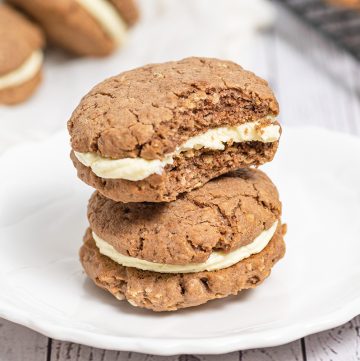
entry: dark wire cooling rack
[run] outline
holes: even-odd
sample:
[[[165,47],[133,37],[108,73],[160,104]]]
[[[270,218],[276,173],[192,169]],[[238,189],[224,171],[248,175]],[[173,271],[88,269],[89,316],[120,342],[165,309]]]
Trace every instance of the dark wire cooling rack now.
[[[360,10],[351,9],[343,7],[333,6],[327,3],[326,0],[275,0],[279,3],[285,6],[296,15],[321,32],[352,55],[360,62]]]

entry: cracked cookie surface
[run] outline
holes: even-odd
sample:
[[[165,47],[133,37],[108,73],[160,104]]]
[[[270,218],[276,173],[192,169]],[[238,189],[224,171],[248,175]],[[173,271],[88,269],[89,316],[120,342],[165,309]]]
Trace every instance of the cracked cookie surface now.
[[[246,122],[258,120],[270,115],[278,115],[278,104],[267,82],[233,62],[207,58],[194,58],[171,62],[148,65],[122,73],[106,80],[94,87],[81,101],[68,122],[68,126],[73,150],[80,152],[95,152],[104,157],[114,158],[139,157],[146,159],[160,159],[166,154],[174,151],[176,147],[192,136],[202,133],[210,128],[238,125]]]
[[[133,157],[144,162],[151,160],[161,160],[190,138],[201,135],[214,128],[229,129],[243,124],[256,122],[255,131],[261,134],[268,126],[275,127],[281,132],[280,124],[273,118],[278,114],[278,104],[266,81],[261,79],[232,62],[206,58],[187,58],[182,60],[160,64],[152,64],[126,72],[106,80],[98,85],[85,96],[73,113],[68,125],[72,148],[71,157],[80,179],[96,189],[106,197],[118,202],[169,202],[174,200],[181,194],[202,186],[211,179],[236,169],[261,165],[272,160],[278,148],[278,136],[273,137],[274,141],[244,141],[234,142],[230,139],[223,142],[224,149],[213,149],[205,147],[198,147],[176,154],[171,162],[159,170],[136,179],[113,176],[106,178],[106,174],[94,172],[89,164],[80,161],[74,152],[95,154],[100,157],[99,164],[114,159],[125,159],[130,164]]]
[[[134,203],[126,204],[109,200],[96,191],[91,197],[88,207],[88,217],[91,229],[101,238],[111,245],[121,254],[154,262],[169,264],[184,264],[205,262],[213,251],[222,251],[229,252],[251,243],[265,230],[269,229],[281,217],[281,205],[276,187],[264,173],[255,169],[243,169],[212,180],[201,188],[185,193],[172,203]]]
[[[256,287],[269,275],[274,264],[283,257],[285,250],[283,235],[285,229],[279,224],[276,232],[272,239],[263,251],[247,258],[230,267],[218,271],[181,274],[161,274],[154,272],[140,270],[119,265],[108,258],[100,254],[92,237],[90,229],[86,232],[83,245],[80,251],[80,259],[87,274],[98,286],[108,291],[120,300],[125,299],[135,306],[150,309],[154,311],[174,311],[178,309],[200,305],[214,299],[236,294],[242,290]]]

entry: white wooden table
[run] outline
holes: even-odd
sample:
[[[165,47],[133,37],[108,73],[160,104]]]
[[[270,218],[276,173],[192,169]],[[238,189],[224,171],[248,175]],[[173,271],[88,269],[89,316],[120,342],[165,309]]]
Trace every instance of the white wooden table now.
[[[253,70],[269,80],[276,93],[281,105],[281,120],[284,125],[316,125],[360,135],[360,99],[355,90],[360,80],[360,71],[353,63],[311,30],[306,28],[292,18],[282,14],[274,30],[265,34],[257,52],[257,56]],[[241,351],[219,356],[182,355],[169,357],[163,357],[125,352],[107,351],[61,341],[50,339],[33,331],[7,321],[0,319],[0,361],[29,361],[102,360],[106,361],[121,360],[143,361],[148,360],[177,360],[181,361],[214,360],[240,360],[313,361],[338,360],[345,361],[360,360],[360,315],[343,326],[298,340],[286,345],[272,348]],[[332,68],[334,72],[327,73]]]

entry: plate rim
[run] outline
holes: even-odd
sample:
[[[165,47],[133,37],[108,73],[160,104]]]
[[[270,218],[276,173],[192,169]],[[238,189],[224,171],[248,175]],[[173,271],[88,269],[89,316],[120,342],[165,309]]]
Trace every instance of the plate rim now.
[[[344,324],[360,314],[360,296],[336,311],[313,320],[311,324],[297,323],[277,328],[275,333],[273,329],[257,332],[246,337],[240,334],[236,334],[229,336],[215,336],[200,338],[161,338],[113,336],[71,327],[56,325],[48,321],[40,320],[36,317],[30,317],[26,311],[12,308],[0,301],[0,317],[33,330],[52,339],[75,343],[106,350],[136,352],[162,356],[171,356],[181,354],[198,354],[202,355],[221,354],[250,349],[280,346],[294,341],[306,336],[333,328]]]
[[[179,338],[157,338],[125,336],[115,336],[88,330],[55,324],[56,318],[52,319],[41,318],[23,308],[15,307],[4,298],[0,298],[0,317],[28,328],[54,339],[77,343],[97,348],[110,350],[139,352],[156,355],[167,356],[182,354],[221,354],[248,349],[279,346],[294,341],[311,334],[327,330],[345,323],[360,314],[360,296],[346,302],[341,308],[334,311],[313,319],[311,323],[307,322],[300,322],[271,329],[259,331],[246,335],[236,333],[232,335],[200,337],[196,338],[189,337]],[[283,131],[304,131],[309,130],[324,133],[331,136],[339,136],[352,141],[356,141],[360,146],[360,138],[355,135],[316,126],[285,126]],[[29,141],[20,143],[9,148],[0,155],[0,162],[18,148],[23,148],[29,146],[41,146],[53,138],[67,132],[63,130],[39,141]]]

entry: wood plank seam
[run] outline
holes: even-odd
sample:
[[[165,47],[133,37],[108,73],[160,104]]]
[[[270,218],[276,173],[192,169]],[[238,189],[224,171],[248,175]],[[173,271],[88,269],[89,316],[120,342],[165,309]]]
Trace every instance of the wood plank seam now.
[[[307,356],[306,349],[305,338],[303,338],[305,337],[301,338],[301,353],[303,361],[307,361]]]
[[[52,340],[53,342],[52,338],[48,338],[47,346],[46,361],[51,361],[52,353]]]

